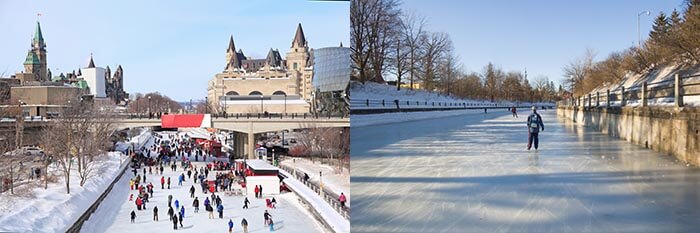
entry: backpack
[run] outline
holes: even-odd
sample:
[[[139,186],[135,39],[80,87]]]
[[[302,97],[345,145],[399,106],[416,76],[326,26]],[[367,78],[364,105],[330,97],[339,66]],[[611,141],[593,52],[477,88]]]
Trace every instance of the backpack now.
[[[536,114],[532,114],[530,117],[530,123],[529,127],[536,131],[538,131],[540,124],[540,117]]]

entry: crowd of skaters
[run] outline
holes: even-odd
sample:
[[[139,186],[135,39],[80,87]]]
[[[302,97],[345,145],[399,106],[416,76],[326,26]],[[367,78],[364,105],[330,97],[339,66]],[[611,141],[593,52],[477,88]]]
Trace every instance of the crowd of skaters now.
[[[199,146],[187,139],[176,135],[177,138],[166,145],[161,145],[161,138],[155,138],[155,144],[149,148],[143,147],[138,152],[133,154],[133,177],[129,182],[130,190],[137,192],[135,197],[133,192],[129,196],[129,202],[133,202],[136,207],[130,214],[131,223],[134,223],[139,212],[148,210],[146,205],[154,196],[154,186],[151,182],[147,182],[147,177],[151,175],[160,175],[161,191],[155,191],[158,196],[168,194],[167,211],[169,219],[173,224],[173,231],[183,227],[183,223],[186,213],[185,200],[174,200],[170,193],[171,185],[171,177],[164,174],[164,167],[170,166],[172,172],[176,172],[181,168],[181,173],[176,177],[178,186],[187,185],[190,181],[189,196],[192,202],[193,214],[199,214],[200,198],[195,195],[197,191],[194,184],[199,183],[201,187],[200,191],[206,195],[202,204],[210,219],[224,219],[224,204],[217,192],[231,190],[232,184],[242,179],[243,172],[230,171],[231,165],[226,162],[216,162],[197,167],[191,163],[192,154],[198,160],[200,156],[204,162],[209,154]],[[263,214],[264,224],[270,231],[274,231],[274,222],[270,213],[266,209]],[[240,228],[243,232],[248,233],[248,221],[243,217],[240,222]],[[158,222],[159,218],[158,206],[154,205],[152,209],[153,221]],[[213,181],[207,180],[209,173],[214,170],[223,170],[228,172],[216,172]],[[275,208],[276,199],[266,199],[266,207]],[[227,224],[229,232],[233,232],[235,228],[234,220],[230,218]],[[262,198],[262,186],[256,186],[256,199]],[[247,209],[250,202],[246,196],[241,209]]]

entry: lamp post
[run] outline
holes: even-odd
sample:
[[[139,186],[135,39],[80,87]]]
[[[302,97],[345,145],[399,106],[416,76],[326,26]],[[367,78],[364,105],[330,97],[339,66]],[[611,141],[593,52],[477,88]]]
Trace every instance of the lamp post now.
[[[206,96],[205,99],[205,114],[209,113],[208,112],[208,96]]]
[[[650,11],[643,11],[639,13],[638,14],[637,23],[638,23],[637,27],[638,31],[638,49],[641,49],[641,40],[640,23],[640,16],[644,14],[646,14],[648,16],[650,15]]]

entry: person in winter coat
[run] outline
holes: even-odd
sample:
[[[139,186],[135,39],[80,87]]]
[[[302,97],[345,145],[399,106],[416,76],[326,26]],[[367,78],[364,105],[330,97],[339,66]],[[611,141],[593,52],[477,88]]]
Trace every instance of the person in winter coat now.
[[[170,185],[171,181],[170,183],[170,177],[168,177],[167,180],[167,188],[170,189]]]
[[[153,210],[153,219],[154,221],[158,221],[158,209],[156,205]]]
[[[190,179],[191,178],[192,172],[193,171],[189,170],[188,169],[187,174],[188,179]]]
[[[270,232],[274,232],[274,222],[272,218],[270,216],[269,223],[269,228]]]
[[[264,186],[260,185],[259,190],[259,197],[262,198],[263,194],[263,187]]]
[[[260,197],[259,196],[259,192],[260,190],[257,184],[254,189],[255,197],[256,198]]]
[[[269,221],[271,218],[271,216],[267,210],[265,210],[264,214],[265,226],[269,225]]]
[[[181,213],[182,217],[185,217],[185,210],[184,206],[185,205],[181,206],[180,211],[180,215]]]
[[[160,181],[161,183],[161,189],[164,189],[165,180],[164,176],[162,176]]]
[[[246,196],[244,200],[244,204],[243,208],[246,209],[250,208],[248,206],[250,203],[247,197]]]
[[[196,196],[193,202],[194,212],[194,213],[198,213],[199,209],[199,201],[197,197]]]
[[[244,217],[241,222],[242,228],[243,226],[243,231],[244,233],[248,233],[248,223],[246,219]]]
[[[220,205],[222,202],[221,198],[217,195],[215,200],[216,200],[217,205]]]
[[[177,230],[178,220],[178,218],[176,217],[172,217],[171,219],[173,223],[173,229],[176,230]]]
[[[183,228],[183,222],[182,224],[183,220],[183,216],[184,218],[183,214],[178,214],[178,217],[177,218],[181,228],[182,226]]]
[[[168,206],[171,206],[172,200],[172,195],[168,195]]]
[[[178,178],[178,185],[181,186],[182,186],[183,180],[184,180],[184,176],[182,173]]]
[[[230,219],[228,223],[229,231],[229,233],[232,233],[234,225],[234,222],[233,224],[232,219]]]
[[[136,199],[135,203],[137,207],[137,210],[141,210],[142,208],[142,206],[143,202],[141,198],[140,197]]]
[[[189,191],[190,191],[191,198],[194,198],[195,189],[194,185],[192,185]]]
[[[134,223],[135,221],[136,214],[134,210],[132,210],[131,214],[130,212],[131,223]]]
[[[175,200],[174,205],[175,203],[175,209],[179,209],[180,205],[179,204],[179,200]]]
[[[174,215],[174,211],[172,207],[173,206],[170,206],[168,212],[169,218],[171,221]]]
[[[541,116],[537,113],[536,108],[534,105],[532,108],[532,113],[529,117],[528,115],[527,124],[529,133],[527,149],[530,150],[534,142],[534,147],[537,151],[539,142],[538,135],[540,131],[544,131],[544,127]]]
[[[130,185],[130,189],[133,190],[134,190],[134,185],[135,183],[133,179],[130,179],[129,183]]]
[[[208,213],[209,211],[209,218],[212,219],[214,218],[213,209],[213,207],[211,205],[205,204],[205,208]]]
[[[339,197],[339,202],[341,203],[341,207],[344,208],[345,208],[346,199],[346,195],[345,197],[344,193],[341,192],[341,195]]]
[[[223,212],[224,206],[220,204],[217,207],[217,211],[219,214],[219,218],[223,218]]]

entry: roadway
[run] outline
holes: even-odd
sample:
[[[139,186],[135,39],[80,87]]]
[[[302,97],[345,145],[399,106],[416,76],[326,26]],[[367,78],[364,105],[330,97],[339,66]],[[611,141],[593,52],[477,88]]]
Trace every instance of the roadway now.
[[[507,112],[477,113],[444,118],[362,127],[351,127],[351,186],[353,197],[353,210],[351,222],[353,232],[693,232],[700,228],[700,170],[681,164],[672,158],[608,136],[593,130],[574,125],[563,119],[557,119],[554,110],[542,111],[546,130],[541,135],[540,152],[526,151],[527,130],[524,122],[528,112],[520,112],[520,118],[514,119]]]

